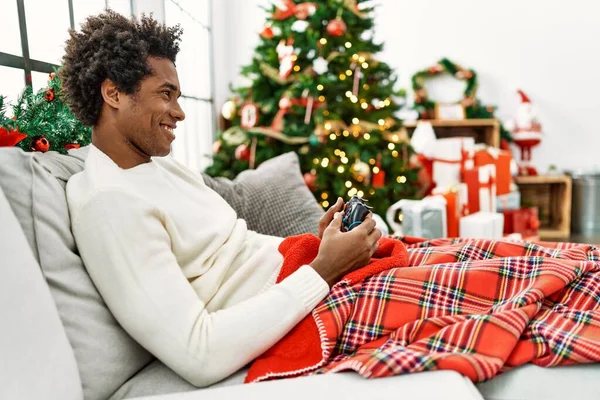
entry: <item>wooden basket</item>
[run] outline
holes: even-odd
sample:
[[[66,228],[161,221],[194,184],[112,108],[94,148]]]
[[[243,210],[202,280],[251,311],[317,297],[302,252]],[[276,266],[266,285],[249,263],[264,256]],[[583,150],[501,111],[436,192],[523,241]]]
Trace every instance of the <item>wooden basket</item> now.
[[[532,176],[516,177],[515,181],[518,186],[521,193],[521,203],[523,207],[537,206],[539,211],[539,217],[541,224],[539,235],[542,240],[567,239],[570,235],[571,205],[571,177],[560,175],[558,176]]]

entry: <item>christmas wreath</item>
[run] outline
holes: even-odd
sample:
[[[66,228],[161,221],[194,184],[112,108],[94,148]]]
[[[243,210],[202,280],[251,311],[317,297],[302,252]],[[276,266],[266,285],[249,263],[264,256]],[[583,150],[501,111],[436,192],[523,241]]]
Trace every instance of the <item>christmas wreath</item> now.
[[[91,140],[91,129],[77,120],[61,97],[61,83],[56,73],[51,73],[49,77],[48,86],[34,93],[31,87],[27,86],[15,105],[10,106],[13,115],[8,114],[9,105],[5,101],[5,97],[0,95],[0,147],[11,146],[17,146],[26,151],[38,151],[45,152],[50,150],[65,153],[70,149],[88,145]]]
[[[443,58],[435,64],[414,74],[411,79],[414,92],[414,108],[418,112],[421,119],[436,119],[438,116],[436,111],[439,104],[435,101],[429,98],[425,85],[426,80],[444,73],[466,82],[466,86],[463,94],[463,98],[456,104],[464,108],[464,118],[471,119],[482,119],[495,118],[494,114],[496,110],[496,106],[484,105],[476,96],[478,87],[477,74],[474,70],[465,68],[458,64],[453,62],[446,58]],[[500,128],[501,138],[511,142],[512,138],[509,132],[500,123]]]
[[[466,87],[460,104],[466,108],[474,104],[477,88],[477,75],[475,71],[471,69],[467,69],[445,58],[443,58],[436,64],[418,72],[412,76],[412,84],[415,95],[415,100],[416,107],[422,119],[435,118],[434,111],[438,103],[429,98],[425,85],[426,79],[445,73],[449,74],[460,80],[466,81]]]

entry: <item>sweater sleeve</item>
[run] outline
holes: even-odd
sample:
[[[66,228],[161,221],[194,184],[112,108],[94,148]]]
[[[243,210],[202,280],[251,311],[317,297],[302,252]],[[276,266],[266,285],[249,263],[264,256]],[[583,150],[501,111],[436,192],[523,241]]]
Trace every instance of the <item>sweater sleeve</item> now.
[[[260,294],[224,310],[208,312],[182,272],[171,249],[170,239],[161,212],[136,195],[115,190],[96,194],[73,214],[73,230],[79,250],[87,270],[115,318],[133,338],[173,370],[193,385],[203,387],[214,383],[230,375],[264,352],[286,334],[326,296],[329,290],[327,283],[309,266],[304,266],[280,283]]]

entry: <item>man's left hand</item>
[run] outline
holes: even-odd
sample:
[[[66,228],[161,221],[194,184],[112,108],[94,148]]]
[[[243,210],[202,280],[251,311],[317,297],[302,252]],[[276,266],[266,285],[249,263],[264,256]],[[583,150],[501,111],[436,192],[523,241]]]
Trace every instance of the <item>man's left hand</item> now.
[[[329,225],[333,219],[336,212],[342,212],[344,205],[344,203],[341,197],[338,197],[336,203],[330,207],[320,220],[319,223],[318,237],[321,239],[325,230]]]

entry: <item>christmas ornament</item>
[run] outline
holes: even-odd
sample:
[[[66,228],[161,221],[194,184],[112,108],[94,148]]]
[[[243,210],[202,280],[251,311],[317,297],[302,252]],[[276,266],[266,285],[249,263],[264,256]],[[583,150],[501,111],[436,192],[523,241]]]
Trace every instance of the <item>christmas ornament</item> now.
[[[71,144],[66,144],[64,147],[65,150],[78,149],[82,146],[81,145],[76,143],[69,143]]]
[[[385,172],[382,168],[381,163],[381,154],[377,154],[377,161],[375,167],[373,170],[374,172],[376,167],[378,171],[373,173],[372,184],[373,188],[383,188],[385,185]]]
[[[346,32],[347,28],[346,24],[344,22],[341,18],[338,18],[331,20],[327,25],[326,29],[329,35],[336,37],[342,36]]]
[[[311,16],[316,12],[317,6],[315,3],[309,2],[304,2],[306,3],[302,3],[295,6],[295,17],[301,20],[304,20],[310,16]]]
[[[283,20],[288,18],[294,15],[295,5],[293,0],[277,0],[274,2],[276,8],[273,14],[273,19],[278,20]]]
[[[311,135],[309,138],[309,144],[313,146],[315,146],[319,145],[320,141],[318,136],[316,135]]]
[[[266,25],[260,33],[260,36],[264,39],[271,39],[274,37],[274,33],[272,28],[271,27],[271,26]]]
[[[360,180],[364,180],[364,183],[368,184],[371,176],[371,170],[368,164],[362,161],[357,159],[350,169],[355,179]]]
[[[14,146],[20,142],[28,136],[18,131],[18,129],[10,130],[10,131],[4,127],[0,127],[0,147],[10,147]]]
[[[507,124],[512,133],[514,143],[520,148],[521,154],[521,160],[519,163],[519,175],[537,175],[537,170],[531,163],[531,150],[541,142],[542,136],[542,128],[537,116],[536,110],[534,109],[530,100],[526,94],[522,90],[518,90],[521,102],[517,110],[515,118]]]
[[[319,57],[313,61],[313,70],[319,75],[321,75],[328,71],[328,61],[321,57]]]
[[[54,89],[50,88],[45,91],[45,97],[46,101],[50,102],[54,100],[55,98],[55,96]]]
[[[238,146],[235,150],[235,158],[241,161],[249,161],[250,159],[251,150],[250,149],[247,145],[243,143]]]
[[[219,140],[215,140],[217,141],[213,142],[212,149],[213,154],[214,154],[218,153],[221,148],[222,144],[223,143]]]
[[[316,180],[317,176],[316,173],[315,173],[311,171],[304,174],[303,177],[304,181],[306,185],[311,191],[315,191],[317,189]]]
[[[276,0],[275,5],[276,9],[273,14],[273,19],[278,20],[284,20],[294,15],[299,19],[303,20],[312,15],[316,12],[317,6],[314,2],[307,2],[296,4],[291,0]]]
[[[48,151],[50,147],[50,143],[49,142],[45,137],[41,136],[36,136],[32,138],[31,143],[31,150],[33,151],[46,152]]]
[[[251,102],[247,102],[241,109],[241,119],[240,126],[244,129],[248,130],[256,126],[259,116],[259,110],[256,104]]]
[[[278,102],[279,109],[272,121],[271,128],[277,131],[283,131],[284,125],[284,118],[285,114],[289,111],[292,105],[291,99],[284,94],[280,99],[279,104]]]
[[[279,76],[282,78],[287,78],[291,73],[295,63],[295,57],[293,43],[293,39],[290,38],[286,41],[282,39],[276,48],[276,50],[280,64],[279,71]]]
[[[53,80],[56,76],[57,75],[53,72],[49,74],[49,80]]]
[[[247,136],[243,131],[236,127],[232,127],[223,133],[221,137],[226,144],[230,146],[235,146],[240,144],[247,140]]]
[[[237,112],[237,108],[235,102],[231,100],[227,100],[223,105],[221,109],[221,113],[223,117],[227,120],[232,120],[235,116]]]

